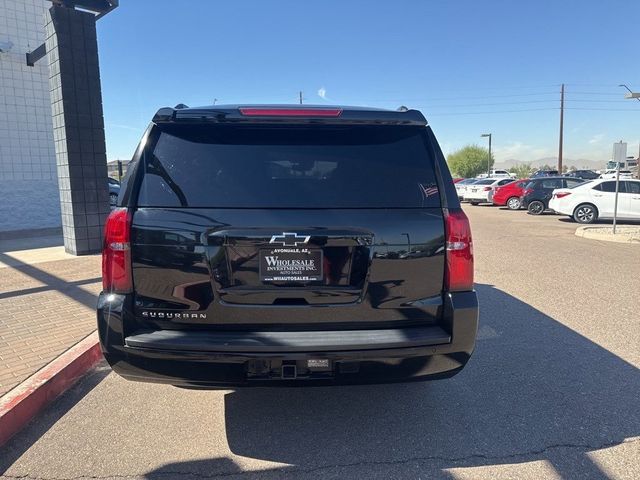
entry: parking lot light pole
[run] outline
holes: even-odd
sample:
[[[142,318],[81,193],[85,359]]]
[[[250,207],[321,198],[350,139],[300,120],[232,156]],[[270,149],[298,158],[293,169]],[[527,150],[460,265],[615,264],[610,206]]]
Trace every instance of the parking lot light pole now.
[[[490,133],[486,134],[482,134],[481,137],[482,138],[488,137],[489,141],[488,148],[489,155],[488,153],[488,165],[487,176],[490,177],[491,165],[491,159],[492,139],[492,135],[493,134]]]
[[[629,93],[625,95],[625,98],[630,99],[635,99],[639,101],[640,101],[640,92],[633,92],[628,86],[624,84],[620,84],[619,87],[622,87],[626,89]],[[640,179],[640,153],[639,153],[637,170],[636,175],[636,177]]]
[[[616,233],[617,225],[618,198],[619,193],[620,177],[620,162],[616,161],[616,171],[615,194],[614,206],[613,225],[613,235],[617,234]]]

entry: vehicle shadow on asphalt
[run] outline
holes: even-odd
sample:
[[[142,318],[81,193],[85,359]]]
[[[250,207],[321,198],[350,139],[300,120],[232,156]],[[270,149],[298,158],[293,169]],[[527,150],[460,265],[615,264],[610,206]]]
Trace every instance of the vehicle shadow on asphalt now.
[[[264,476],[298,475],[379,478],[430,475],[436,478],[454,478],[448,469],[542,461],[562,478],[608,478],[606,473],[590,458],[589,452],[616,445],[640,434],[640,375],[638,369],[595,343],[514,297],[491,286],[479,284],[477,288],[481,305],[481,319],[477,349],[467,368],[459,375],[449,380],[415,384],[298,389],[240,389],[225,396],[226,434],[230,450],[236,455],[292,465],[262,472]],[[166,472],[188,472],[237,471],[239,467],[226,457],[192,462],[169,464],[148,474],[147,478],[162,478]]]
[[[224,395],[226,441],[233,455],[212,455],[227,446],[217,444],[219,431],[201,432],[182,430],[167,432],[161,443],[187,443],[209,436],[213,447],[204,441],[193,460],[179,461],[169,453],[163,466],[146,466],[142,456],[140,466],[147,479],[164,479],[188,476],[207,478],[243,476],[248,468],[265,468],[246,475],[251,478],[311,477],[316,478],[456,478],[456,468],[498,466],[506,477],[546,477],[552,468],[560,478],[608,478],[608,474],[590,457],[590,452],[623,443],[627,439],[640,436],[640,371],[624,360],[520,300],[489,285],[479,284],[477,288],[481,305],[481,321],[476,352],[464,371],[452,379],[423,383],[342,387],[241,389]],[[0,474],[12,466],[111,371],[104,364],[59,399],[7,445],[0,453]],[[114,442],[126,449],[140,440],[134,428],[132,437],[119,439],[120,432],[111,431],[101,422],[106,453]],[[128,414],[134,422],[140,402],[161,416],[174,414],[170,408],[139,400]],[[525,462],[543,462],[547,471],[526,470]],[[212,409],[204,402],[194,409],[202,416]],[[488,472],[465,472],[473,476],[496,476],[495,468]],[[248,465],[255,460],[276,462],[288,465]],[[168,399],[187,402],[189,397],[181,394]],[[131,394],[156,391],[132,387]],[[626,457],[619,464],[627,465],[635,459]],[[89,448],[99,448],[89,435]],[[116,455],[106,461],[118,465]],[[198,401],[216,397],[197,396]],[[120,409],[129,403],[125,397]],[[172,387],[153,386],[158,390]],[[74,453],[65,450],[58,455]]]

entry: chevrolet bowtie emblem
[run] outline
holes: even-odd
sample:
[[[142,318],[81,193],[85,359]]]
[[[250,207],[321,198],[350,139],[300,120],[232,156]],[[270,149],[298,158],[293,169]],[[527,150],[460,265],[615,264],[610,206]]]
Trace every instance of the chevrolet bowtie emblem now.
[[[309,242],[311,236],[301,236],[296,233],[288,232],[283,232],[282,235],[273,235],[269,243],[272,244],[281,244],[284,246],[291,246],[295,247],[301,244],[305,244]]]

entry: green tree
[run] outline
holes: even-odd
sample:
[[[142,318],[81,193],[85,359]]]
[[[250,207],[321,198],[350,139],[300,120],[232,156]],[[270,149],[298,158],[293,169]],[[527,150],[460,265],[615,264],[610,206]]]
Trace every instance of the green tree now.
[[[477,145],[469,145],[450,154],[447,159],[447,162],[454,175],[465,178],[472,178],[482,173],[486,173],[488,169],[488,164],[489,154],[488,150]],[[494,162],[493,154],[489,164],[492,168]]]
[[[515,174],[517,178],[528,178],[532,174],[534,169],[532,168],[531,164],[519,164],[510,168],[508,172]]]

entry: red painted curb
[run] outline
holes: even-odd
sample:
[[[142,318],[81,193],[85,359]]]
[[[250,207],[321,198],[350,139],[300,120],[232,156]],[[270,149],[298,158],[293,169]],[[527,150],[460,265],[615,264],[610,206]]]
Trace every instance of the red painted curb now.
[[[70,387],[91,368],[103,358],[99,344],[97,332],[94,332],[0,398],[0,446],[7,442],[12,436],[20,430],[38,413],[47,405]]]

